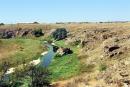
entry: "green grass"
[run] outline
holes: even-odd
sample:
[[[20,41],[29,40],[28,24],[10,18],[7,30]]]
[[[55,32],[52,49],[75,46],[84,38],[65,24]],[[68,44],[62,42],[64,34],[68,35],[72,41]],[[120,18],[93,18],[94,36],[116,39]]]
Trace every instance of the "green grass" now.
[[[79,48],[77,44],[77,46],[75,45],[76,46],[66,45],[64,40],[58,40],[60,41],[56,41],[55,44],[60,47],[64,47],[71,48],[72,51],[73,49],[73,52],[77,54],[80,49],[80,46]]]
[[[58,40],[60,41],[56,41],[55,44],[59,46],[66,46],[65,43],[65,41],[63,40]]]
[[[49,67],[50,72],[52,73],[51,75],[52,81],[57,81],[67,79],[74,76],[78,75],[80,72],[80,62],[77,56],[77,55],[79,48],[77,46],[73,46],[65,45],[65,41],[63,40],[59,40],[61,41],[56,41],[55,44],[60,47],[66,47],[71,49],[72,51],[73,49],[73,54],[66,55],[62,56],[55,56],[52,61],[52,62]]]
[[[41,41],[37,40],[29,39],[1,39],[0,46],[0,52],[1,50],[0,56],[1,54],[0,59],[1,62],[0,63],[1,65],[3,61],[10,61],[8,62],[12,65],[9,66],[15,66],[23,63],[23,61],[28,62],[34,59],[35,59],[39,58],[41,53],[45,50],[47,50],[41,45],[43,45]]]
[[[60,57],[55,56],[52,62],[49,67],[49,69],[52,74],[51,75],[52,81],[56,81],[66,79],[76,75],[79,74],[80,70],[79,72],[80,68],[80,63],[78,59],[76,54],[71,54],[67,55]]]

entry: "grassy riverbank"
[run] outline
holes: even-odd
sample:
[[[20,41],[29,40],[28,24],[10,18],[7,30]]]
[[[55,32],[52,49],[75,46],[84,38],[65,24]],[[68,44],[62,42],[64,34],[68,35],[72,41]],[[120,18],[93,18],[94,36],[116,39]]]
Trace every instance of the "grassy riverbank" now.
[[[74,76],[78,75],[80,72],[80,62],[77,56],[77,53],[79,49],[77,46],[73,46],[65,45],[65,44],[64,40],[60,40],[62,41],[57,41],[55,42],[57,46],[66,47],[68,47],[72,49],[73,50],[73,54],[66,55],[61,57],[55,56],[52,61],[52,62],[49,67],[49,71],[50,70],[52,74],[51,75],[52,81],[57,81],[67,79]]]
[[[8,62],[9,60],[10,65],[11,63],[10,67],[22,64],[23,62],[27,63],[26,62],[32,61],[31,60],[39,58],[40,54],[45,50],[43,46],[42,47],[42,42],[38,40],[28,39],[1,39],[0,42],[0,64],[1,66],[2,62],[6,61]]]
[[[80,62],[79,62],[77,57],[76,54],[69,54],[71,55],[67,55],[62,57],[54,57],[54,59],[52,61],[51,65],[49,66],[49,70],[50,70],[52,74],[51,75],[52,81],[64,80],[65,79],[69,78],[78,74],[79,74],[80,70],[79,72],[80,68]]]

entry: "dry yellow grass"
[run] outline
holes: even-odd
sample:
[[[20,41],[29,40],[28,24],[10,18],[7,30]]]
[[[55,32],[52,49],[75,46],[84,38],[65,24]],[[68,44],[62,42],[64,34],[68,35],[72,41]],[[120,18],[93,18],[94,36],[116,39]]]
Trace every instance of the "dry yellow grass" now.
[[[2,26],[0,26],[0,29],[16,29],[20,28],[25,29],[32,29],[39,28],[47,30],[50,29],[48,30],[56,28],[64,27],[70,30],[74,30],[85,29],[103,29],[104,28],[113,29],[117,28],[115,29],[130,29],[130,22],[125,22],[127,23],[87,23],[79,24],[81,23],[66,24],[33,24],[29,23],[31,24],[27,23],[23,23],[13,24],[9,24]]]
[[[71,31],[72,37],[70,35],[71,40],[76,37],[81,39],[84,38],[88,38],[81,34],[85,31],[83,30],[101,30],[103,29],[110,30],[110,32],[104,34],[114,33],[112,32],[117,33],[112,37],[110,37],[104,40],[98,41],[94,44],[93,49],[89,50],[84,50],[86,49],[85,47],[80,50],[82,51],[77,54],[79,54],[79,58],[81,63],[87,66],[88,65],[94,64],[95,66],[93,71],[91,72],[87,72],[87,67],[81,69],[86,69],[84,73],[82,73],[78,76],[64,81],[59,81],[54,84],[55,85],[57,85],[53,87],[97,87],[95,86],[102,87],[124,87],[124,85],[122,81],[121,83],[121,79],[125,79],[120,75],[120,72],[126,72],[125,75],[129,74],[127,78],[130,78],[129,75],[130,70],[129,69],[128,67],[130,67],[130,46],[129,44],[130,42],[129,38],[130,34],[130,23],[104,23],[100,24],[73,24],[63,25]],[[119,40],[116,44],[128,48],[120,55],[115,55],[115,56],[111,58],[107,56],[105,56],[104,50],[104,46],[110,45],[114,43],[115,42],[114,38],[119,38]],[[102,68],[104,63],[105,67],[106,65],[106,69],[102,69],[102,71],[98,68]],[[92,32],[92,36],[90,33],[90,37],[93,37],[94,36]],[[89,43],[88,45],[87,43],[86,46],[90,47]],[[117,34],[118,36],[118,37],[116,36]],[[127,79],[128,81],[130,80],[128,79]],[[94,35],[97,36],[99,35]],[[107,42],[109,43],[104,43]],[[92,39],[94,38],[90,38]],[[102,36],[102,33],[101,34]],[[110,82],[112,83],[109,83]],[[120,86],[121,85],[123,86]]]

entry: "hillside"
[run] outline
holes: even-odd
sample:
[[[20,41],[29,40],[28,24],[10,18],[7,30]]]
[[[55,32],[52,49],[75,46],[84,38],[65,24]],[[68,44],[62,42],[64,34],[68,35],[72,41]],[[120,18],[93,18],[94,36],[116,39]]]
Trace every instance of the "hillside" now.
[[[59,24],[24,24],[4,25],[0,26],[0,59],[4,60],[5,59],[10,57],[15,60],[16,56],[15,58],[16,53],[22,50],[23,53],[20,52],[20,55],[24,56],[25,60],[31,61],[32,57],[38,56],[36,55],[40,53],[41,53],[42,50],[40,50],[41,45],[41,41],[43,41],[54,42],[58,47],[65,48],[70,48],[73,52],[74,53],[68,55],[62,56],[54,56],[53,60],[48,68],[51,72],[51,80],[50,80],[52,87],[128,87],[130,84],[130,30],[130,25],[129,21],[124,23],[73,23],[67,24],[69,23]],[[64,28],[66,29],[68,33],[66,38],[61,40],[54,40],[54,38],[52,38],[52,32],[53,32],[58,28]],[[43,35],[37,37],[33,34],[33,30],[41,29],[40,34],[42,31]],[[9,38],[5,38],[5,36],[9,36],[7,35],[12,36]],[[27,54],[31,55],[28,58]],[[10,55],[14,55],[13,57]],[[39,35],[39,30],[38,33]],[[5,44],[2,43],[7,43]],[[38,49],[36,50],[33,49]]]
[[[78,54],[78,57],[82,65],[81,68],[81,73],[75,77],[72,78],[68,80],[65,80],[54,83],[55,87],[127,87],[130,83],[130,74],[129,76],[130,71],[129,67],[130,67],[130,29],[129,31],[130,24],[96,24],[91,26],[91,24],[89,25],[85,24],[87,25],[82,26],[77,26],[82,28],[80,29],[69,29],[69,34],[68,38],[64,41],[66,45],[74,45],[78,47],[80,46],[80,51],[76,54]],[[85,26],[87,27],[85,28],[84,26]]]

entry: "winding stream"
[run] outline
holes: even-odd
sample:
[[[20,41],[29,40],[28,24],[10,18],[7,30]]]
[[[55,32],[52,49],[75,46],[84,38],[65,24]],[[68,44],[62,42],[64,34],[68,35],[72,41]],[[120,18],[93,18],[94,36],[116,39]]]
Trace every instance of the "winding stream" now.
[[[44,67],[48,67],[51,62],[51,61],[53,58],[55,54],[55,52],[53,50],[53,46],[50,44],[46,44],[48,48],[48,53],[41,57],[40,66]]]
[[[39,59],[31,61],[30,64],[34,63],[32,64],[36,65],[37,65],[37,64],[43,67],[44,68],[48,67],[52,60],[55,54],[55,52],[53,50],[53,46],[51,44],[47,43],[44,45],[47,45],[48,49],[48,52],[44,52],[44,56],[42,53],[42,57]],[[15,70],[16,67],[12,68],[11,68],[8,70],[3,78],[4,80],[8,80],[10,75],[11,74],[16,71]]]
[[[44,44],[48,47],[48,51],[46,52],[44,52],[40,55],[42,55],[42,57],[36,60],[30,61],[29,65],[30,64],[33,64],[35,67],[35,65],[39,65],[43,67],[48,67],[48,66],[51,62],[51,61],[53,58],[55,54],[55,52],[53,50],[53,45],[52,45],[48,43]],[[5,73],[7,74],[9,74],[13,73],[16,67],[15,67],[8,69],[9,70]],[[25,65],[26,65],[26,64],[25,63]]]

